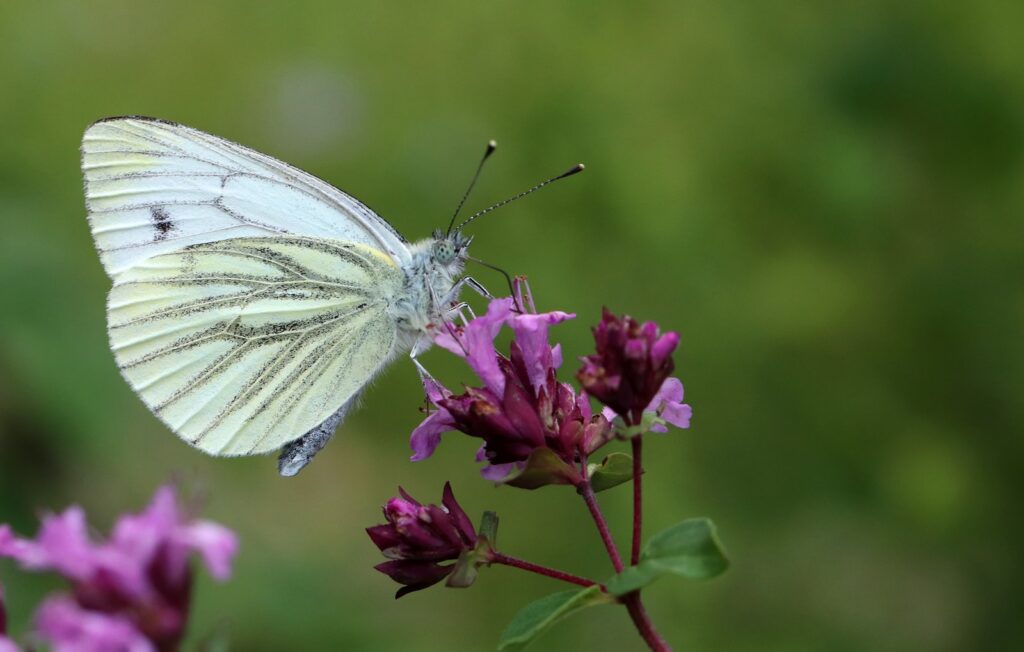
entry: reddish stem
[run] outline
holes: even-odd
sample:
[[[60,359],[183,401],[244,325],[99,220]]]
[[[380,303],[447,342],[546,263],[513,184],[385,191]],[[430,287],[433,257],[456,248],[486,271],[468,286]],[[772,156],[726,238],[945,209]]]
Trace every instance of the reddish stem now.
[[[578,489],[584,500],[589,510],[596,525],[611,560],[616,573],[622,572],[624,567],[615,543],[611,535],[606,521],[597,503],[595,494],[588,480],[586,480]]]
[[[637,565],[639,560],[642,536],[641,532],[642,528],[642,436],[638,435],[631,440],[633,460],[633,517],[631,559],[631,565]]]
[[[653,624],[641,601],[639,591],[626,595],[623,599],[632,620],[638,631],[653,652],[671,652],[671,649],[654,628]]]
[[[558,570],[542,566],[496,552],[491,555],[491,563],[504,565],[524,570],[555,579],[585,587],[597,585],[598,583],[591,580]],[[602,591],[604,588],[602,584]]]

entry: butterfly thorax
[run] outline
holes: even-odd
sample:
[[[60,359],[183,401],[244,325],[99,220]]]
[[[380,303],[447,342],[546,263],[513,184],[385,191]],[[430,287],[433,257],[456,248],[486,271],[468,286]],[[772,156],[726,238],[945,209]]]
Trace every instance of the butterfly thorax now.
[[[399,328],[400,333],[410,345],[424,334],[429,333],[446,319],[451,319],[453,303],[458,299],[458,291],[455,287],[457,279],[463,268],[469,239],[457,233],[447,237],[436,233],[434,237],[423,240],[410,246],[411,260],[404,268],[405,282],[401,295],[392,302],[389,309]]]

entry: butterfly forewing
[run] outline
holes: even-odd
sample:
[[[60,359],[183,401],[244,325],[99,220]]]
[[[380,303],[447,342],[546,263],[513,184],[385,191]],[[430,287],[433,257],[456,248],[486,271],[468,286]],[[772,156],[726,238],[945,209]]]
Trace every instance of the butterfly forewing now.
[[[100,121],[87,128],[82,143],[82,164],[86,185],[86,201],[93,233],[105,268],[112,278],[152,256],[200,243],[250,236],[299,235],[360,243],[382,251],[400,265],[409,261],[408,245],[395,230],[366,206],[320,179],[277,160],[237,144],[185,126],[147,118],[118,118]]]
[[[200,244],[152,257],[115,276],[109,307],[110,343],[124,376],[152,410],[183,439],[209,453],[227,456],[273,451],[323,422],[349,399],[393,356],[396,333],[393,321],[386,313],[387,299],[400,291],[404,276],[391,259],[370,247],[352,242],[283,236],[268,238],[235,238]]]

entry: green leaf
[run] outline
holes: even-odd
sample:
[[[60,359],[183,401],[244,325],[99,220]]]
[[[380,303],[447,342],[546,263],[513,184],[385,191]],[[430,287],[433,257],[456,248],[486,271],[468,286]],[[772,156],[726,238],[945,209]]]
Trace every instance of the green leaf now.
[[[629,481],[633,476],[633,460],[630,455],[617,452],[609,455],[599,464],[590,464],[588,469],[591,485],[595,492],[599,492]]]
[[[641,554],[640,563],[611,578],[606,585],[611,595],[622,595],[639,589],[668,573],[693,579],[702,579],[714,577],[725,571],[729,563],[713,523],[704,517],[686,520],[657,534],[650,539]]]
[[[546,447],[542,447],[534,450],[529,456],[523,469],[502,481],[505,484],[526,489],[534,489],[551,484],[578,484],[581,480],[579,473],[565,462],[552,450]]]
[[[522,649],[557,621],[575,612],[587,607],[615,602],[612,598],[601,591],[599,586],[593,586],[580,590],[573,590],[556,593],[545,597],[531,603],[519,611],[501,635],[498,648],[502,652],[514,652]]]

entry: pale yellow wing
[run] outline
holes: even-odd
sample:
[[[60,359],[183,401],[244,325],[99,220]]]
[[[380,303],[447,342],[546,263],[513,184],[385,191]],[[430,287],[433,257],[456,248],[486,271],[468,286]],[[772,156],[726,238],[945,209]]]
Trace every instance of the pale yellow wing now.
[[[394,356],[397,326],[387,312],[387,301],[400,291],[404,276],[388,254],[361,243],[287,236],[223,239],[153,256],[116,275],[109,300],[108,321],[111,346],[123,375],[154,413],[185,441],[213,455],[244,455],[272,452],[322,423],[353,396]]]

